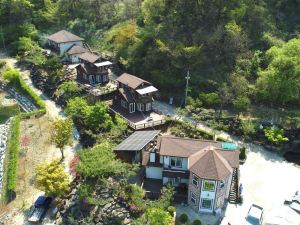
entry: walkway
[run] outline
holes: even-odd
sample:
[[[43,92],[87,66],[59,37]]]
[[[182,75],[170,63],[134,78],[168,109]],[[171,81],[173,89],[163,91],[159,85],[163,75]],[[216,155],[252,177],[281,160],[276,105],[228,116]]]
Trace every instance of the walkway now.
[[[273,212],[281,208],[285,199],[289,199],[294,195],[297,190],[300,190],[300,167],[295,164],[287,162],[284,158],[275,153],[271,152],[256,144],[243,142],[236,137],[230,135],[222,131],[219,135],[227,139],[232,140],[239,145],[244,145],[247,149],[247,159],[245,164],[240,166],[240,181],[243,185],[243,189],[244,203],[241,205],[235,205],[229,204],[226,209],[225,214],[227,220],[233,225],[241,225],[248,211],[251,204],[258,204],[264,208],[266,216],[273,214]],[[155,101],[155,107],[165,114],[168,114],[176,118],[176,112],[174,107],[164,103]],[[198,127],[211,133],[212,129],[204,125],[200,124]],[[181,119],[191,123],[193,122],[189,119],[185,118]],[[300,224],[300,219],[295,224]]]

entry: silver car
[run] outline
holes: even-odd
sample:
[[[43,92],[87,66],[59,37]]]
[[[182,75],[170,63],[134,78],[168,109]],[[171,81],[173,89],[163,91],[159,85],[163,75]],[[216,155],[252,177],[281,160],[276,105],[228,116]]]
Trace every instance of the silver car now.
[[[244,225],[261,225],[263,221],[263,208],[257,205],[253,204],[252,204],[245,219]]]

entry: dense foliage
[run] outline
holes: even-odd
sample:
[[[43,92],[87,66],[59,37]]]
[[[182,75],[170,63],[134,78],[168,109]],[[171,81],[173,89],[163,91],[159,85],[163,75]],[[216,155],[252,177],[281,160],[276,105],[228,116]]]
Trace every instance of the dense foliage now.
[[[11,85],[15,88],[27,95],[34,103],[36,105],[40,108],[38,112],[37,110],[37,113],[42,113],[42,114],[46,113],[46,107],[44,102],[41,98],[41,97],[36,94],[25,82],[18,71],[8,68],[3,74],[3,78],[7,80],[9,85]]]
[[[68,174],[64,171],[64,167],[60,164],[58,160],[51,161],[53,162],[39,164],[36,169],[36,178],[35,182],[37,186],[40,190],[44,191],[47,196],[54,196],[52,197],[60,196],[60,197],[64,195],[69,189],[69,178]]]
[[[7,158],[8,158],[7,162],[7,166],[6,171],[7,169],[6,175],[6,179],[7,185],[6,183],[8,194],[13,191],[15,191],[17,183],[17,170],[19,154],[20,133],[20,118],[21,117],[17,116],[12,119],[11,126],[10,136],[9,137],[7,147]]]
[[[122,175],[128,174],[129,176],[129,171],[130,165],[122,162],[120,160],[116,159],[116,155],[114,153],[112,149],[112,145],[107,142],[97,145],[90,149],[86,149],[79,152],[79,162],[77,168],[78,173],[84,177],[89,178],[108,178],[109,176]]]

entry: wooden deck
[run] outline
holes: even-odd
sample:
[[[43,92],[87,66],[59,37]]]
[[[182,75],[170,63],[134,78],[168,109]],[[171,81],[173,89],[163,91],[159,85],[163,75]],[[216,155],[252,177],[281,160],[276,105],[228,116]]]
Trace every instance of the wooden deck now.
[[[135,130],[140,130],[161,125],[166,123],[166,121],[165,116],[153,111],[149,112],[139,112],[131,113],[131,114],[126,112],[120,107],[114,105],[110,105],[109,109],[111,113],[120,115],[123,119],[127,121],[128,125]],[[148,123],[147,119],[148,117],[152,117],[154,121],[149,121]]]

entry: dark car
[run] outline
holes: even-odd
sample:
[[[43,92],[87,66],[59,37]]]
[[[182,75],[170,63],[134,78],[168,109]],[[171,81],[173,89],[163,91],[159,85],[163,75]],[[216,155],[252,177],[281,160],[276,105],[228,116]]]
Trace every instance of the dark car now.
[[[52,199],[51,197],[39,196],[35,202],[34,204],[34,208],[29,218],[28,219],[29,222],[37,223],[42,221],[46,213],[49,208],[52,201]]]

